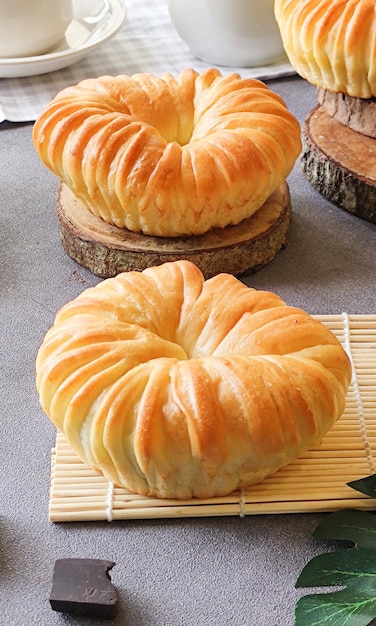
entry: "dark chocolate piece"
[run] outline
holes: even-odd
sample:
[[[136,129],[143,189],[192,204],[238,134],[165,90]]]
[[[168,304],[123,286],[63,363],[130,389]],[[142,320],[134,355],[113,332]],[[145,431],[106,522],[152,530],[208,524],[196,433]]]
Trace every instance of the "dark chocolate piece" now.
[[[77,558],[56,559],[54,568],[53,581],[50,597],[50,603],[53,610],[79,616],[112,619],[117,615],[117,603],[118,599],[116,590],[112,584],[109,572],[116,563],[106,560]]]

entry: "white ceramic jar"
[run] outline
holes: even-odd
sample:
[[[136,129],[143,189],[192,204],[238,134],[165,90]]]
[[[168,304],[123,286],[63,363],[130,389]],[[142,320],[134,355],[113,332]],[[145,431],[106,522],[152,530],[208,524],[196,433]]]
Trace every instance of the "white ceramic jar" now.
[[[274,0],[169,0],[169,10],[171,19],[179,35],[187,44],[196,57],[211,64],[236,67],[248,67],[265,65],[273,63],[286,58],[279,30],[274,15]]]
[[[63,38],[67,28],[73,17],[73,5],[72,0],[0,0],[0,58],[25,57],[43,54],[56,44]]]

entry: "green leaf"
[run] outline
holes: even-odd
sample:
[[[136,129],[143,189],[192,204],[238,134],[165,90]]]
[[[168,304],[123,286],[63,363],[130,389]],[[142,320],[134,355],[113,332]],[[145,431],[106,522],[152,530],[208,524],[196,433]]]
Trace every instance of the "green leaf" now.
[[[357,578],[350,581],[344,590],[328,593],[307,595],[299,599],[295,608],[295,626],[368,626],[376,616],[376,583],[375,578]]]
[[[347,483],[347,485],[354,489],[371,497],[372,498],[376,498],[376,473],[367,477]]]
[[[359,510],[350,509],[337,512],[325,517],[312,535],[316,538],[350,542],[354,547],[334,551],[317,556],[306,565],[297,580],[296,587],[344,587],[332,592],[311,594],[301,597],[295,605],[295,626],[368,626],[375,623],[376,615],[376,514]],[[376,499],[376,474],[348,483],[350,487]]]
[[[376,578],[376,551],[368,548],[353,548],[351,549],[336,551],[320,555],[314,558],[305,566],[298,579],[296,585],[297,588],[305,587],[326,586],[337,586],[346,584],[349,580],[363,576],[372,576]]]
[[[350,509],[346,510],[341,510],[325,517],[313,534],[314,538],[345,540],[349,541],[360,547],[376,548],[376,516],[372,513],[359,510]]]

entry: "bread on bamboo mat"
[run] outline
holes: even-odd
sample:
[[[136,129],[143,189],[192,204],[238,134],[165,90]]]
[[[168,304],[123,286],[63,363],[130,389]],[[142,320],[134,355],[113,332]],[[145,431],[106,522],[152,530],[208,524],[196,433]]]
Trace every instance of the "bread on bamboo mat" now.
[[[376,315],[344,315],[320,315],[315,317],[325,324],[334,333],[350,356],[353,366],[353,378],[347,395],[345,411],[340,419],[324,438],[320,445],[309,451],[274,475],[245,491],[232,493],[228,496],[201,500],[194,499],[186,501],[150,498],[131,493],[122,488],[115,487],[100,474],[88,468],[79,460],[62,435],[58,435],[55,447],[52,452],[52,475],[49,512],[50,521],[57,522],[101,520],[213,516],[222,516],[329,511],[351,507],[369,509],[375,509],[375,501],[351,489],[347,482],[375,473],[374,457],[376,445]]]

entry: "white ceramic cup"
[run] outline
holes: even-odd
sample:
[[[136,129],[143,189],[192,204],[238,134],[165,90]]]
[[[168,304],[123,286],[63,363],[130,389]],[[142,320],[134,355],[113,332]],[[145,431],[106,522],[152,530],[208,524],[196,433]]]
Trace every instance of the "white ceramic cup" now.
[[[211,64],[236,67],[250,67],[270,64],[286,58],[279,30],[274,15],[274,0],[169,0],[169,10],[171,19],[179,35],[188,45],[195,56],[200,59]]]
[[[45,53],[63,38],[66,30],[73,17],[73,0],[0,0],[0,58],[27,57]]]

